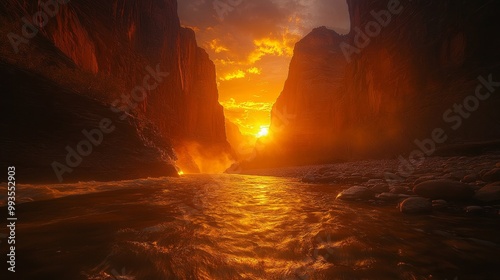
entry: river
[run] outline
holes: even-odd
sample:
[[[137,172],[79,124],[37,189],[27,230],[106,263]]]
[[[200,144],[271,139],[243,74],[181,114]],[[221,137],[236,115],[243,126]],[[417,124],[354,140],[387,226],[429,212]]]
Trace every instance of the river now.
[[[18,212],[16,247],[16,279],[282,279],[498,279],[500,243],[500,224],[499,219],[447,214],[416,216],[403,215],[392,205],[345,202],[334,199],[343,186],[314,185],[301,183],[298,179],[239,175],[187,175],[180,178],[161,178],[102,183],[96,182],[54,185],[21,185],[17,190]],[[2,238],[2,252],[7,248]]]

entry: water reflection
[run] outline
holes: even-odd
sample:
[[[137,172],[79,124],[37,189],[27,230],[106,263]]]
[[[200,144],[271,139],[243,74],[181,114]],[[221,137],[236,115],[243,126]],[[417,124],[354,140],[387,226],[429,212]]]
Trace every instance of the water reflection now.
[[[357,203],[348,205],[335,199],[340,187],[305,185],[296,180],[279,178],[232,175],[186,175],[181,178],[137,180],[108,184],[103,192],[23,204],[20,210],[25,220],[19,231],[24,241],[18,250],[21,261],[33,264],[33,269],[22,272],[24,277],[48,277],[52,279],[121,279],[443,279],[452,279],[459,274],[462,279],[494,279],[494,270],[500,263],[496,256],[500,242],[498,220],[475,218],[442,216],[402,216],[392,205],[380,206]],[[91,189],[99,190],[99,183],[87,183],[84,193]],[[51,193],[52,186],[37,189]],[[56,186],[58,193],[64,192],[64,186]],[[25,186],[26,193],[33,193],[29,186]],[[51,199],[47,193],[44,199]]]

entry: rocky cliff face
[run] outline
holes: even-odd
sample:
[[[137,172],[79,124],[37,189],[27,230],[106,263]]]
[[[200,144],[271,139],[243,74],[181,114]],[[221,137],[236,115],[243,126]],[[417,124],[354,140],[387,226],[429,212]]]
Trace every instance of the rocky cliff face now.
[[[192,30],[180,26],[177,14],[177,2],[173,0],[149,0],[141,1],[123,0],[101,1],[78,0],[68,1],[37,1],[7,0],[0,3],[0,11],[3,37],[10,40],[2,40],[1,50],[2,60],[37,74],[77,93],[113,107],[125,115],[131,115],[154,126],[163,140],[170,140],[180,152],[185,142],[196,143],[201,149],[208,148],[225,153],[229,148],[225,134],[223,109],[218,100],[214,65],[204,50],[198,47]],[[29,32],[36,35],[26,37]],[[37,18],[33,15],[43,15]]]
[[[494,29],[500,23],[496,14],[500,4],[490,1],[372,1],[348,0],[351,17],[351,32],[344,36],[325,28],[317,28],[296,44],[294,54],[285,86],[273,109],[271,130],[276,137],[277,147],[284,147],[281,153],[298,162],[311,161],[315,162],[378,156],[390,156],[416,148],[413,140],[430,138],[434,128],[443,128],[448,139],[440,145],[495,139],[500,137],[500,114],[497,109],[500,102],[498,94],[492,93],[485,101],[475,97],[477,86],[483,84],[480,94],[485,95],[492,89],[487,80],[500,81],[500,55],[497,50],[500,46],[500,38]],[[294,121],[283,120],[284,113],[294,117]],[[463,114],[454,107],[455,103],[466,110]],[[481,74],[486,81],[477,80]]]

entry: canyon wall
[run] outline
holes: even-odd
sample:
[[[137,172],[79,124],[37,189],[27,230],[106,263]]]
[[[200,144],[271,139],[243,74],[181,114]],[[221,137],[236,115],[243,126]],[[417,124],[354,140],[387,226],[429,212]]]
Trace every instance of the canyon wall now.
[[[2,61],[53,82],[62,88],[105,105],[119,115],[136,119],[138,123],[146,123],[156,132],[155,141],[146,138],[146,142],[170,142],[177,152],[187,151],[185,145],[196,145],[198,153],[206,149],[225,158],[230,148],[226,140],[223,108],[218,102],[218,94],[215,75],[215,67],[205,51],[197,46],[194,31],[180,26],[176,0],[146,0],[142,1],[124,0],[100,1],[89,0],[55,1],[41,1],[5,0],[0,5],[1,34],[5,40],[1,40],[0,51]],[[141,130],[145,125],[138,125]],[[177,154],[180,157],[191,157]],[[35,34],[26,37],[28,33]]]
[[[438,146],[500,139],[500,100],[498,92],[489,92],[497,89],[487,80],[500,81],[500,38],[497,31],[500,21],[498,17],[499,3],[492,1],[411,1],[379,0],[373,1],[349,0],[348,4],[351,17],[351,32],[345,36],[323,27],[317,28],[296,44],[287,79],[283,91],[273,107],[271,132],[276,143],[261,151],[261,158],[276,159],[276,153],[280,154],[281,163],[312,163],[361,158],[396,156],[416,148],[415,140],[429,139],[436,128],[445,130]],[[479,96],[489,96],[481,100],[476,96],[476,88],[481,85]],[[454,104],[465,110],[461,112]]]

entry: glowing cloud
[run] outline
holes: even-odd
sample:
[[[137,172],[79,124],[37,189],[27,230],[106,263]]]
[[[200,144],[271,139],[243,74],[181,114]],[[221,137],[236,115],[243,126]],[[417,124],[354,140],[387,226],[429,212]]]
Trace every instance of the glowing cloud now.
[[[231,98],[221,103],[225,110],[225,114],[228,119],[239,126],[241,132],[246,135],[250,135],[254,137],[263,129],[261,128],[265,126],[269,127],[270,112],[273,104],[269,102],[257,102],[251,101],[237,102],[235,99]]]
[[[259,75],[261,74],[261,69],[260,69],[256,67],[251,67],[253,68],[250,68],[246,71],[249,73]]]
[[[272,104],[264,102],[274,102],[283,88],[288,72],[288,68],[295,44],[315,27],[326,26],[344,34],[350,30],[347,0],[220,0],[216,4],[226,3],[223,17],[219,16],[212,0],[178,0],[178,11],[182,25],[195,30],[197,42],[203,47],[214,62],[217,73],[217,82],[220,100],[228,100],[220,103],[225,107],[226,117],[240,128],[241,132],[255,137],[263,125],[270,123],[269,114]]]
[[[237,103],[232,97],[228,100],[220,103],[227,109],[234,109],[253,110],[270,112],[273,104],[268,102],[258,102],[248,101]]]
[[[215,53],[219,53],[229,51],[227,50],[229,49],[222,45],[221,44],[219,39],[213,39],[209,44],[211,51],[212,49]]]
[[[239,70],[233,73],[228,74],[221,78],[219,79],[222,81],[227,81],[235,79],[240,79],[245,77],[246,75],[246,73],[241,70]]]
[[[290,33],[287,28],[280,38],[265,38],[254,40],[253,42],[255,49],[249,56],[248,61],[252,64],[260,60],[263,56],[268,55],[283,56],[288,57],[292,57],[293,53],[294,45],[301,37],[297,34]]]

